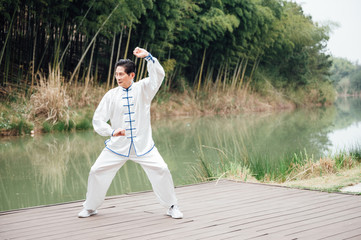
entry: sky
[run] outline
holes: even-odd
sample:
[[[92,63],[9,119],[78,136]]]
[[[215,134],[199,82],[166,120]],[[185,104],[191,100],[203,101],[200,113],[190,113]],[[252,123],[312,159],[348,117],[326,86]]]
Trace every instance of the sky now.
[[[314,22],[322,24],[326,23],[330,21],[338,23],[339,26],[333,29],[330,35],[330,38],[328,42],[328,48],[329,52],[332,56],[345,58],[354,63],[361,64],[361,0],[291,0],[302,6],[305,15],[311,15]]]

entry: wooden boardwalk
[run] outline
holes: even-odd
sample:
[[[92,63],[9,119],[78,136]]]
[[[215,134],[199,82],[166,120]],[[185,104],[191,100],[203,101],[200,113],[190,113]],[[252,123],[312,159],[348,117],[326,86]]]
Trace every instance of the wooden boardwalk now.
[[[77,213],[82,209],[81,202],[77,202],[4,212],[0,212],[0,239],[147,239],[274,239],[278,240],[287,239],[306,239],[310,240],[323,239],[361,239],[361,196],[292,189],[268,185],[236,182],[224,180],[217,183],[213,182],[176,188],[181,208],[185,216],[182,220],[175,220],[165,215],[166,210],[159,205],[152,192],[146,192],[123,195],[108,198],[99,210],[99,214],[85,219],[77,219]]]

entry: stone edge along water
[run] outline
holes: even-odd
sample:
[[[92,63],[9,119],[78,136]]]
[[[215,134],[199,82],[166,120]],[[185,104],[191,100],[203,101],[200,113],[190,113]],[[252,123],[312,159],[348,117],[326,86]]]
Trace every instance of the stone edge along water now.
[[[346,193],[361,193],[361,183],[355,185],[342,188],[340,191]]]

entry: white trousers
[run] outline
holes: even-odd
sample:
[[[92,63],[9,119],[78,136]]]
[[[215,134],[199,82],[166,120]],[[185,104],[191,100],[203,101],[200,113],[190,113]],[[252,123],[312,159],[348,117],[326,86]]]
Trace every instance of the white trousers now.
[[[170,206],[178,204],[175,194],[173,180],[167,165],[155,147],[150,152],[143,156],[137,157],[132,147],[130,157],[124,157],[116,154],[105,148],[101,153],[91,169],[89,174],[87,191],[86,200],[83,205],[86,210],[96,210],[103,203],[108,189],[118,170],[124,165],[127,160],[131,160],[141,165],[148,177],[151,183],[154,192],[161,205],[169,208]]]

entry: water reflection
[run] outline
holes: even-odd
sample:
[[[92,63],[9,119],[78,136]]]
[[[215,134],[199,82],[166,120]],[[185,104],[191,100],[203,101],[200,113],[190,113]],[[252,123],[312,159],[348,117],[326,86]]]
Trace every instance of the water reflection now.
[[[312,154],[316,157],[323,155],[336,146],[336,140],[340,140],[339,132],[345,131],[346,138],[350,139],[349,127],[355,134],[353,142],[360,138],[361,104],[360,99],[340,99],[335,106],[329,108],[300,110],[293,112],[246,114],[229,117],[214,117],[175,119],[165,119],[153,121],[153,134],[157,147],[170,168],[176,186],[195,182],[192,171],[202,148],[202,153],[210,161],[220,165],[225,155],[230,156],[238,161],[249,161],[256,156],[267,156],[266,160],[253,163],[254,167],[263,168],[272,166],[276,168],[281,155],[307,150],[307,154]],[[4,210],[84,199],[86,191],[88,172],[104,146],[104,138],[90,131],[73,134],[50,134],[42,136],[18,138],[10,140],[2,139],[0,147],[0,211]],[[145,174],[140,166],[128,161],[116,176],[109,190],[108,195],[114,195],[130,192],[149,190],[151,186]]]
[[[340,151],[347,151],[351,148],[356,146],[361,146],[361,100],[358,98],[340,98],[335,104],[338,110],[332,127],[332,131],[328,134],[328,138],[331,146],[325,154],[334,154]]]
[[[332,155],[341,151],[347,151],[354,146],[359,145],[361,146],[361,121],[353,123],[349,126],[343,129],[336,130],[328,134],[328,137],[333,147],[328,151],[326,152],[330,152]]]

